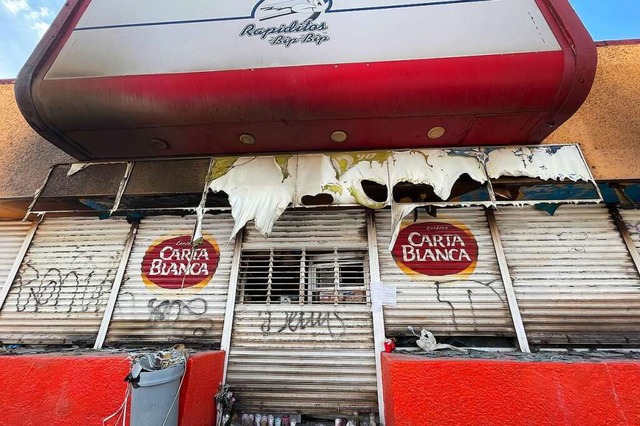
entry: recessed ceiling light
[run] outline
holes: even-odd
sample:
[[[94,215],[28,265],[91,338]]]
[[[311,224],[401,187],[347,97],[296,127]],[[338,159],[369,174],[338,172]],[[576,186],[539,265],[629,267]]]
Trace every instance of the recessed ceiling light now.
[[[432,128],[428,131],[427,136],[432,139],[437,139],[441,137],[445,134],[446,131],[444,127],[437,126]]]
[[[156,149],[161,150],[167,149],[170,145],[165,141],[161,139],[157,138],[153,138],[150,142],[151,146]]]
[[[348,137],[347,133],[343,131],[337,130],[339,131],[334,131],[331,135],[332,142],[333,141],[339,143],[346,141]]]
[[[251,145],[255,143],[257,141],[256,140],[254,136],[250,134],[241,134],[239,137],[239,141],[243,144],[247,145]]]

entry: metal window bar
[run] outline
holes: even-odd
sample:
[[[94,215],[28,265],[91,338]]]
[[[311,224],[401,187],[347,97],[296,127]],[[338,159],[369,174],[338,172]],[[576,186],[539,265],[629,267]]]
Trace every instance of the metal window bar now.
[[[272,248],[268,251],[262,250],[243,251],[240,263],[240,280],[237,291],[238,304],[264,304],[284,303],[311,304],[338,304],[347,303],[364,304],[369,303],[366,284],[368,278],[365,266],[367,255],[365,251],[340,252],[337,248],[332,251],[309,251],[305,248],[290,250]]]
[[[307,277],[306,270],[306,247],[303,247],[302,252],[300,268],[300,272],[299,295],[299,304],[304,304],[305,291],[306,275]]]
[[[267,282],[267,301],[266,299],[267,304],[271,304],[272,287],[273,281],[274,255],[274,250],[272,247],[270,250],[269,262],[269,266]]]
[[[334,275],[334,304],[337,305],[338,303],[339,296],[340,274],[340,267],[338,261],[338,251],[337,247],[334,247],[333,269]]]

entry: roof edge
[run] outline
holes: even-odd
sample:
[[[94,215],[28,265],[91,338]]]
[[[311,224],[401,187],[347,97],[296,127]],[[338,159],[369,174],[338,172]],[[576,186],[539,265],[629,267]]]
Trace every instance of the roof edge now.
[[[635,45],[640,44],[640,38],[635,38],[637,39],[632,39],[612,40],[596,41],[595,43],[597,47],[619,46],[624,45]]]

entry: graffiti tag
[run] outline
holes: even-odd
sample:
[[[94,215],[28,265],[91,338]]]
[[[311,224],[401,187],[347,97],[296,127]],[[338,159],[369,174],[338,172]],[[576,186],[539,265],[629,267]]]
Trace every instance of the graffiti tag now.
[[[287,312],[282,312],[284,317],[279,316],[275,318],[275,313],[267,311],[260,312],[260,318],[264,320],[261,326],[262,332],[266,334],[289,332],[295,333],[303,331],[308,329],[315,330],[319,329],[327,331],[332,338],[340,338],[345,334],[346,330],[344,321],[337,312],[303,312],[299,311]]]

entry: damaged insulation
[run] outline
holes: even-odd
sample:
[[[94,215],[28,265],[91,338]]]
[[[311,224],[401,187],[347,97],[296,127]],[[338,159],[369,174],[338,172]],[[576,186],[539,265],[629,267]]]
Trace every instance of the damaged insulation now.
[[[213,158],[206,179],[208,190],[227,196],[235,223],[231,238],[251,220],[262,235],[268,236],[274,224],[288,207],[349,206],[362,206],[372,209],[391,207],[393,228],[397,228],[401,220],[420,206],[445,207],[467,207],[474,206],[497,207],[496,198],[492,185],[494,181],[504,177],[513,178],[539,179],[546,184],[559,184],[569,182],[593,185],[597,196],[563,201],[596,203],[602,200],[578,145],[560,145],[556,146],[524,146],[491,148],[433,149],[398,151],[384,151]],[[553,201],[541,199],[524,200],[520,198],[507,202],[515,205],[536,204]],[[74,164],[69,171],[73,176],[82,175],[88,164]],[[207,210],[202,202],[192,208],[201,218]],[[125,186],[132,166],[128,165],[121,187],[121,192]],[[201,229],[195,229],[194,242],[200,238]]]

